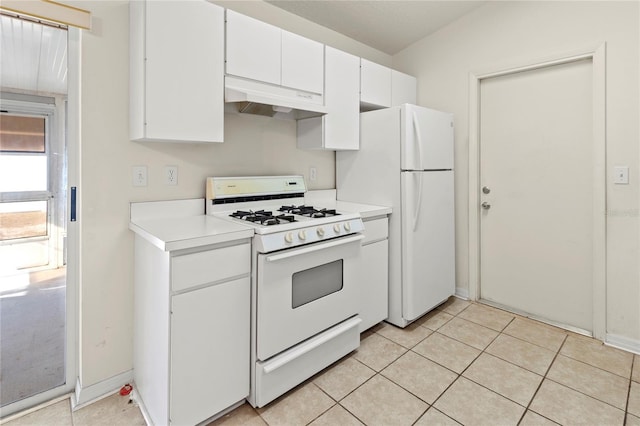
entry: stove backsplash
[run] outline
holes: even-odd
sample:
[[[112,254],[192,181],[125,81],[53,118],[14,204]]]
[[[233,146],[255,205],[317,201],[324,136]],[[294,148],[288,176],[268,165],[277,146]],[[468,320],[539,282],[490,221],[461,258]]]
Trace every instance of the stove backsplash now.
[[[225,142],[220,144],[132,144],[139,155],[133,155],[132,164],[146,164],[148,168],[149,182],[145,190],[134,193],[140,198],[129,201],[138,201],[156,199],[195,198],[204,196],[205,179],[210,176],[300,175],[304,175],[308,190],[335,188],[335,154],[331,151],[319,151],[301,150],[296,147],[296,121],[284,120],[245,114],[227,113],[225,117]],[[174,165],[178,167],[178,187],[165,185],[162,179],[162,172],[165,165]],[[316,168],[316,180],[312,182],[309,178],[310,167]]]

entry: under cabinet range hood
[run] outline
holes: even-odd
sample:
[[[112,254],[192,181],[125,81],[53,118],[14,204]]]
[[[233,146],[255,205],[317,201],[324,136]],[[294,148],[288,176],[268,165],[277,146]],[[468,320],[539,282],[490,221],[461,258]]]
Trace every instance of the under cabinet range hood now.
[[[236,112],[262,115],[277,118],[292,119],[296,120],[305,118],[321,116],[327,113],[322,95],[256,81],[239,78],[227,75],[225,79],[225,103],[235,106]]]

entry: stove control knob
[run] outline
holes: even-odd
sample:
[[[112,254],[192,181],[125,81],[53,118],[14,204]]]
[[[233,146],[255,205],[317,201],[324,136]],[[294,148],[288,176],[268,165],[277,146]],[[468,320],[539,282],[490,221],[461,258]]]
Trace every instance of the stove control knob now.
[[[350,232],[351,230],[351,226],[349,222],[345,222],[347,223],[344,223],[344,227],[345,231]]]
[[[306,238],[306,231],[304,230],[300,230],[298,234],[298,238],[301,240],[305,240]]]
[[[341,230],[340,224],[335,224],[333,227],[335,233],[338,234],[342,231]]]
[[[316,231],[318,236],[321,237],[323,237],[325,233],[325,232],[324,228],[320,227],[318,227]]]
[[[293,234],[289,232],[290,233],[285,234],[284,239],[286,243],[292,243],[293,241]]]

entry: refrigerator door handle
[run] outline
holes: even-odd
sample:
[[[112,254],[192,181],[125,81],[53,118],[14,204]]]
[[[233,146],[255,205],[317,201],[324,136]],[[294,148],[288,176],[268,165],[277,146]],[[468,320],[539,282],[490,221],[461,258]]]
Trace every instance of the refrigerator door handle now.
[[[413,225],[413,231],[415,232],[417,228],[419,215],[421,208],[421,201],[423,189],[423,173],[415,173],[416,177],[419,179],[418,184],[417,198],[416,206],[414,210]]]
[[[416,137],[415,141],[416,141],[417,152],[418,156],[418,165],[417,170],[423,170],[422,157],[421,147],[422,143],[421,133],[416,113],[415,114],[415,110],[412,114],[412,118],[413,126]]]

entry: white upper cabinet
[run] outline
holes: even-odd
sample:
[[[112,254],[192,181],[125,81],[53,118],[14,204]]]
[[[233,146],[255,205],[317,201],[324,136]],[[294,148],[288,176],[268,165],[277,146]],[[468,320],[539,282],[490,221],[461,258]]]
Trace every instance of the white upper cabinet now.
[[[130,1],[130,140],[156,141],[222,142],[224,133],[224,9],[205,0],[195,1]]]
[[[391,90],[391,69],[382,65],[369,61],[363,58],[361,61],[361,93],[360,101],[366,109],[370,109],[390,107],[392,99]]]
[[[364,111],[400,105],[404,103],[416,104],[417,97],[417,81],[415,77],[402,73],[379,64],[374,63],[365,59],[361,59],[361,99],[360,97],[361,109]]]
[[[324,116],[298,120],[297,125],[297,137],[298,147],[304,149],[353,150],[359,149],[360,58],[325,45],[325,105],[328,113]]]
[[[323,68],[324,64],[323,61],[324,45],[322,44],[287,31],[282,30],[282,61],[281,84],[284,86],[309,92],[320,94],[324,93]]]
[[[324,49],[322,44],[233,11],[227,9],[226,36],[226,74],[317,94],[323,94],[324,86]]]
[[[394,106],[400,105],[405,103],[416,104],[417,100],[417,81],[415,77],[405,74],[395,70],[392,70],[391,80],[392,100],[391,105]]]
[[[277,27],[227,9],[226,48],[226,73],[232,75],[279,85],[281,84],[281,29]]]

